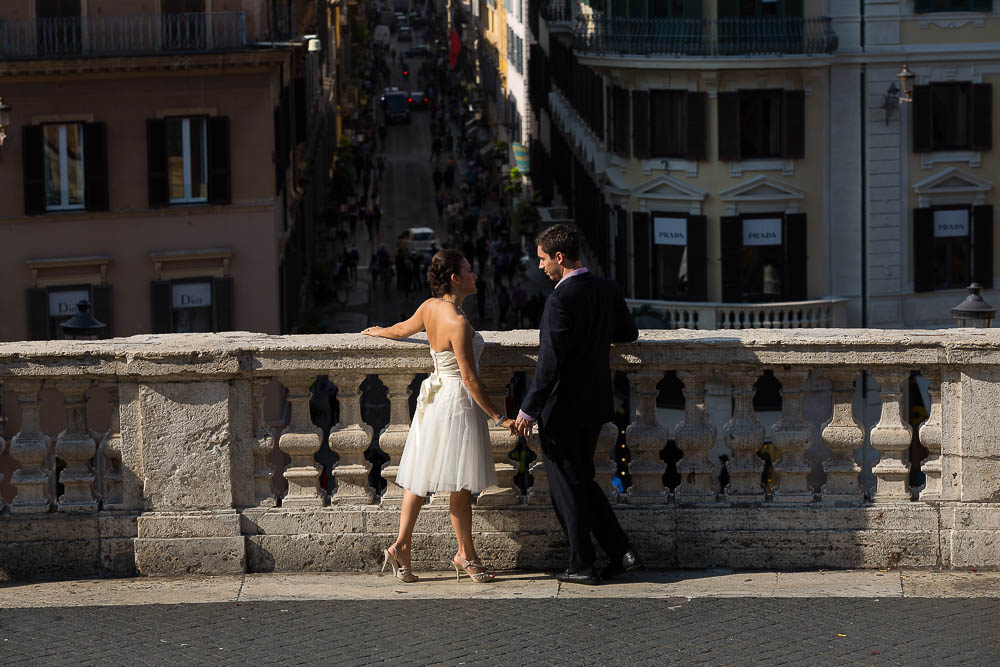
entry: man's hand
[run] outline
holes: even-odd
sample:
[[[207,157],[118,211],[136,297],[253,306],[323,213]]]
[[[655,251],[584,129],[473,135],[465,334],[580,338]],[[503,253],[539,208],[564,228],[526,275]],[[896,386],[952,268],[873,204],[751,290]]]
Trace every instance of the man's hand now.
[[[514,425],[515,428],[518,435],[526,438],[530,436],[532,430],[534,425],[534,421],[525,418],[521,416],[519,416]]]

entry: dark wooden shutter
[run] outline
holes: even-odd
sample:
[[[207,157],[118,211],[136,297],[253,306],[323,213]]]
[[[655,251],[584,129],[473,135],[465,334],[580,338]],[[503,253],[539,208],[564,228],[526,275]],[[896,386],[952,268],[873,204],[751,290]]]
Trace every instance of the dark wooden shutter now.
[[[703,215],[693,215],[688,217],[687,226],[687,263],[688,297],[694,301],[707,301],[707,218]]]
[[[229,118],[224,116],[208,118],[208,203],[213,204],[231,204],[230,146],[230,137]]]
[[[718,0],[718,18],[738,18],[740,15],[740,0]]]
[[[50,326],[48,292],[46,288],[29,288],[26,293],[27,307],[28,335],[29,340],[47,340],[51,338]]]
[[[633,91],[632,95],[633,133],[633,142],[634,158],[648,158],[650,154],[650,138],[649,105],[650,95],[648,91]]]
[[[971,10],[974,11],[992,12],[993,8],[993,0],[972,0]]]
[[[804,300],[808,298],[807,223],[807,215],[802,213],[784,215],[783,241],[785,258],[785,268],[782,280],[784,296],[791,300]]]
[[[218,277],[212,279],[213,327],[214,332],[232,331],[234,327],[234,281],[232,277]]]
[[[686,96],[685,106],[686,114],[686,141],[685,158],[691,160],[707,160],[707,108],[706,103],[707,97],[706,93],[688,92]]]
[[[611,117],[613,125],[610,139],[613,144],[613,151],[626,157],[630,156],[629,147],[630,126],[629,109],[629,91],[616,86],[611,88]]]
[[[783,95],[782,111],[783,115],[783,156],[787,158],[804,158],[805,132],[805,94],[803,90],[784,90]]]
[[[972,150],[991,150],[992,146],[992,84],[972,84],[972,125],[970,133]]]
[[[95,285],[91,287],[91,295],[92,313],[95,318],[106,325],[102,335],[106,338],[113,338],[112,327],[112,289],[110,285]]]
[[[285,187],[285,166],[283,153],[281,151],[281,110],[277,105],[274,109],[274,144],[273,161],[275,169],[275,192],[276,196],[280,195]]]
[[[933,148],[932,129],[930,85],[914,86],[912,106],[913,120],[913,152],[917,153],[930,152]]]
[[[913,212],[913,236],[914,258],[913,266],[914,274],[914,290],[918,292],[935,290],[934,253],[934,233],[933,210],[929,208],[916,208]]]
[[[994,238],[993,205],[972,207],[972,223],[971,227],[972,237],[972,280],[979,283],[986,289],[991,289],[993,285]]]
[[[22,156],[25,215],[44,214],[46,209],[43,132],[40,125],[22,127]]]
[[[740,92],[725,92],[717,95],[718,108],[718,160],[736,160],[740,158]]]
[[[615,269],[615,278],[619,286],[623,293],[629,293],[628,276],[628,212],[618,209],[616,213]]]
[[[651,240],[650,217],[648,213],[634,212],[633,217],[634,276],[634,294],[637,299],[649,299],[651,294],[651,280],[650,247]]]
[[[87,123],[83,125],[84,137],[85,185],[85,205],[87,211],[107,211],[109,207],[108,173],[106,123]]]
[[[169,184],[168,165],[166,145],[166,121],[162,119],[147,119],[147,126],[148,195],[150,208],[166,207],[169,203]]]
[[[743,291],[741,287],[742,253],[742,219],[738,216],[723,216],[720,221],[721,259],[722,297],[724,302],[739,302],[743,300]]]
[[[698,19],[703,18],[702,0],[685,0],[683,7],[683,18],[689,18]]]
[[[150,282],[151,291],[150,304],[152,334],[173,333],[173,314],[171,281],[161,281]]]

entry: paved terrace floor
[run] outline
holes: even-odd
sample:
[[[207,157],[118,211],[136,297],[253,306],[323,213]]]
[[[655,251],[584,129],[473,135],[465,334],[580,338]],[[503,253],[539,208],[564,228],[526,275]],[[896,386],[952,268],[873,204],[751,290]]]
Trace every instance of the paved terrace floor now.
[[[404,585],[385,575],[337,573],[61,581],[0,585],[0,665],[55,664],[448,664],[607,664],[814,665],[851,664],[997,664],[1000,639],[994,622],[1000,609],[1000,572],[872,571],[759,572],[719,570],[639,572],[594,588],[557,583],[545,573],[502,573],[493,585],[477,585],[444,572],[424,572],[420,584]]]

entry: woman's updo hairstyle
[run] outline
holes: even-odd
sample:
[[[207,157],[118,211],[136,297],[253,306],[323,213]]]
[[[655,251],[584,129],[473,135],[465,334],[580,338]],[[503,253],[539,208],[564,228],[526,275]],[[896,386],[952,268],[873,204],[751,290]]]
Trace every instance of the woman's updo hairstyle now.
[[[441,297],[451,292],[451,276],[461,274],[464,257],[462,253],[454,249],[444,249],[439,251],[433,256],[432,261],[427,273],[427,281],[432,297]]]

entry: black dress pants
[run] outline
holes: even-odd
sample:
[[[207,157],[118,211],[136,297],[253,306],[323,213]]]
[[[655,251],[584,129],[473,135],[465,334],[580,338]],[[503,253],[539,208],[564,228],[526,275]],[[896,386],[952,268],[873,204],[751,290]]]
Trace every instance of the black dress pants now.
[[[539,433],[544,464],[554,509],[570,544],[568,570],[578,573],[593,573],[596,555],[591,536],[595,538],[612,562],[617,562],[631,546],[612,509],[606,494],[595,481],[594,454],[602,425],[581,424],[555,429],[541,429]]]

